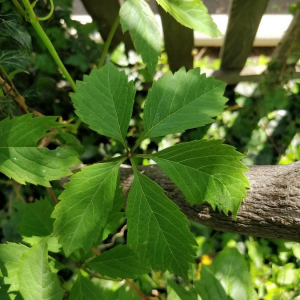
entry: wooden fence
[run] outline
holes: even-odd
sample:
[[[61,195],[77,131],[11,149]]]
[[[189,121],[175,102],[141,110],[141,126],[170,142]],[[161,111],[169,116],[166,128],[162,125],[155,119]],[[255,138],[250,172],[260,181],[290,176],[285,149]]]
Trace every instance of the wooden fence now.
[[[260,81],[263,75],[252,74],[240,75],[243,69],[247,60],[251,53],[253,47],[253,43],[259,26],[268,4],[269,0],[231,0],[228,25],[223,45],[221,49],[221,69],[212,74],[217,78],[221,79],[229,84],[236,84],[241,81]],[[192,30],[181,25],[160,7],[158,7],[162,22],[163,28],[165,46],[169,61],[170,68],[173,72],[184,66],[188,69],[193,68],[193,60],[192,51],[194,47],[194,38]],[[119,12],[120,5],[118,0],[81,0],[88,12],[98,24],[100,33],[105,40],[114,20]],[[295,58],[295,66],[300,57],[300,11],[295,14],[294,18],[281,42],[274,51],[272,59],[278,59],[285,64],[288,58],[287,53]],[[129,49],[133,47],[128,34],[123,34],[119,26],[114,39],[114,45],[116,45],[121,41],[125,42],[126,49]],[[289,76],[292,78],[300,78],[300,72],[294,72]]]

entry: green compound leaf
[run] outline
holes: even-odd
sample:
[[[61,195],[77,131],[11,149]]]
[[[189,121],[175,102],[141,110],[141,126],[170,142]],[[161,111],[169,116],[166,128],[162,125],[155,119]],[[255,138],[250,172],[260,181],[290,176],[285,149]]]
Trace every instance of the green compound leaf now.
[[[123,32],[125,32],[128,30],[138,53],[141,54],[143,60],[146,64],[149,71],[152,76],[155,72],[156,66],[158,62],[158,57],[160,56],[162,45],[162,39],[161,34],[153,13],[146,1],[142,0],[127,0],[122,6],[120,10],[120,15]]]
[[[201,204],[205,201],[211,204],[214,209],[217,208],[227,214],[230,210],[235,217],[242,200],[246,195],[245,188],[249,187],[248,178],[243,174],[249,169],[239,160],[244,156],[237,152],[233,147],[223,144],[223,140],[214,140],[210,141],[204,140],[179,144],[166,149],[150,156],[180,189],[183,193],[190,204]]]
[[[149,267],[143,265],[140,261],[135,253],[129,248],[125,245],[120,245],[112,249],[103,253],[99,256],[92,260],[88,265],[90,267],[101,274],[113,278],[120,278],[124,279],[129,278],[133,279],[139,276],[149,272]]]
[[[32,118],[31,113],[23,116],[12,119],[6,119],[0,122],[0,172],[4,173],[6,176],[15,180],[22,184],[27,182],[39,185],[50,187],[50,181],[59,179],[71,174],[69,168],[80,163],[77,152],[73,149],[69,147],[59,147],[55,150],[51,150],[42,147],[38,148],[36,144],[45,134],[49,129],[57,127],[57,124],[55,123],[56,117],[44,117]]]
[[[94,165],[83,168],[82,171],[72,176],[70,182],[66,184],[66,188],[60,196],[61,202],[55,208],[52,217],[56,219],[54,225],[54,234],[62,245],[67,256],[77,249],[82,248],[88,252],[101,233],[101,229],[105,226],[109,214],[113,206],[114,197],[118,179],[120,164],[124,161],[120,160],[115,162],[94,164]]]
[[[103,135],[117,139],[125,145],[126,144],[125,139],[130,120],[131,117],[135,93],[133,81],[128,82],[128,78],[125,72],[120,72],[111,62],[98,70],[94,69],[89,76],[84,76],[83,81],[76,81],[77,90],[71,97],[76,110],[76,114],[80,117],[82,121],[89,125],[90,128]]]
[[[195,254],[192,246],[196,244],[193,236],[189,230],[189,222],[179,209],[165,194],[162,188],[150,179],[135,170],[134,178],[128,198],[126,213],[128,221],[127,225],[128,231],[128,246],[136,252],[142,261],[149,261],[150,265],[153,269],[159,269],[162,271],[168,270],[176,274],[186,278],[189,267],[189,263],[194,263],[193,257]]]
[[[173,16],[178,22],[187,27],[199,32],[199,33],[203,33],[212,37],[221,37],[222,35],[213,21],[202,1],[198,0],[156,0],[158,4],[162,6],[164,10]]]
[[[213,122],[212,118],[223,112],[227,100],[223,95],[225,88],[225,83],[214,79],[213,77],[206,78],[206,75],[200,75],[199,69],[194,69],[187,72],[182,68],[173,75],[171,72],[166,73],[163,77],[154,82],[152,88],[149,92],[146,102],[144,112],[144,134],[142,138],[163,136],[168,134],[181,132],[185,130],[202,126]]]
[[[33,203],[25,204],[20,206],[21,222],[19,226],[19,233],[24,236],[29,237],[34,236],[43,237],[51,235],[53,230],[53,223],[54,221],[51,216],[53,210],[53,206],[48,199],[40,199],[42,200],[37,200]]]
[[[20,261],[23,254],[30,249],[21,244],[8,243],[6,244],[0,244],[0,269],[2,274],[4,278],[4,284],[10,285],[9,292],[14,291],[19,291],[19,285],[18,274]]]
[[[202,300],[225,300],[229,299],[236,300],[250,300],[254,299],[255,292],[252,285],[252,279],[248,269],[247,263],[244,258],[236,248],[226,248],[217,255],[211,266],[203,266],[201,272],[201,280],[195,282],[195,286],[198,294],[200,295]]]
[[[97,286],[89,279],[80,275],[79,275],[71,290],[71,291],[70,295],[68,299],[71,300],[101,300],[106,299],[103,295],[101,289]]]
[[[63,289],[60,286],[59,281],[57,275],[52,273],[50,267],[48,263],[48,258],[47,239],[44,239],[38,244],[34,246],[27,252],[23,254],[20,264],[19,275],[19,289],[22,296],[25,300],[61,300],[64,293]]]

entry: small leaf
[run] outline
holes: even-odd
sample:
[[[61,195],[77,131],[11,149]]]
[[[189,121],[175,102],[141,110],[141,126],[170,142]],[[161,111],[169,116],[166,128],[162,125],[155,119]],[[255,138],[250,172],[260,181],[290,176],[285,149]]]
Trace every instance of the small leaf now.
[[[19,18],[17,14],[11,13],[10,14],[0,15],[0,36],[16,41],[20,47],[20,51],[21,50],[26,53],[31,53],[31,37],[25,27],[19,24],[18,25]]]
[[[56,219],[54,225],[54,234],[62,245],[67,256],[71,254],[75,250],[83,247],[86,252],[91,248],[99,236],[101,229],[105,226],[109,214],[112,208],[116,188],[118,179],[119,167],[123,160],[120,160],[115,162],[95,164],[84,168],[78,173],[72,176],[70,182],[66,184],[66,188],[59,198],[62,200],[55,208],[52,217]]]
[[[159,27],[156,21],[153,13],[147,2],[143,0],[127,0],[122,6],[120,10],[121,24],[124,33],[128,30],[138,53],[141,54],[143,60],[146,64],[149,71],[152,76],[155,72],[156,66],[158,62],[158,57],[160,56],[162,45],[162,39]]]
[[[21,210],[20,214],[22,219],[20,224],[19,233],[24,236],[30,237],[31,236],[35,236],[44,237],[52,234],[54,220],[50,217],[53,210],[53,206],[48,199],[40,199],[42,200],[37,200],[33,203],[25,204],[20,206]]]
[[[195,240],[188,227],[189,223],[185,216],[181,213],[179,209],[165,194],[162,188],[147,177],[135,170],[134,179],[129,194],[126,214],[128,221],[128,246],[136,252],[142,261],[148,261],[153,269],[159,269],[162,271],[168,270],[183,277],[187,277],[187,272],[189,268],[189,264],[194,262],[193,256],[195,254],[192,246],[195,245]]]
[[[109,235],[110,234],[116,232],[120,224],[124,218],[124,212],[121,211],[123,207],[125,202],[125,198],[123,194],[122,193],[122,188],[120,187],[116,189],[114,197],[113,206],[111,210],[107,219],[107,222],[104,228],[103,227],[103,232],[100,238],[97,242],[97,245],[101,244]],[[119,185],[118,183],[117,186]]]
[[[211,204],[214,209],[217,208],[227,214],[231,210],[235,217],[242,200],[246,195],[245,188],[249,187],[248,180],[244,174],[248,169],[240,160],[243,156],[230,146],[222,144],[224,140],[201,140],[176,145],[159,152],[151,156],[151,157],[180,189],[183,193],[190,204],[201,204],[205,201]]]
[[[59,281],[57,275],[52,273],[50,267],[48,263],[48,259],[47,240],[45,239],[38,244],[34,246],[27,252],[23,254],[20,264],[19,277],[19,282],[20,286],[19,289],[21,294],[25,300],[61,300],[64,293],[63,289],[60,286]]]
[[[58,243],[58,239],[56,237],[52,236],[29,236],[31,237],[22,236],[22,241],[30,246],[33,246],[39,243],[40,241],[46,237],[48,237],[47,243],[48,245],[48,251],[51,252],[56,253],[60,252],[62,246]]]
[[[158,4],[162,6],[164,10],[173,16],[178,22],[187,27],[199,32],[199,33],[203,33],[212,37],[221,37],[222,35],[213,21],[202,1],[198,0],[156,0]]]
[[[252,285],[252,279],[248,269],[247,263],[242,255],[234,248],[226,248],[217,255],[211,266],[203,266],[201,272],[201,280],[195,282],[195,286],[198,294],[201,296],[202,300],[225,300],[229,299],[236,300],[250,300],[254,299],[255,292]]]
[[[15,180],[22,184],[27,182],[45,186],[50,186],[50,181],[59,179],[71,174],[69,168],[80,163],[77,152],[69,147],[59,147],[54,150],[50,150],[46,148],[36,146],[37,142],[45,135],[46,131],[58,126],[55,122],[56,117],[44,117],[32,118],[31,113],[23,116],[12,119],[6,119],[0,122],[0,172],[4,173],[6,176]]]
[[[90,126],[90,128],[103,135],[117,139],[125,145],[126,144],[125,139],[131,116],[135,93],[133,82],[129,82],[125,72],[120,72],[111,62],[98,70],[94,69],[89,76],[84,76],[84,80],[76,82],[77,90],[71,97],[77,114],[81,119],[81,120]]]
[[[80,275],[79,275],[71,290],[71,291],[70,295],[68,299],[71,300],[104,300],[101,289],[97,286],[89,279]]]
[[[113,278],[123,278],[121,279],[131,278],[133,279],[139,276],[149,272],[149,268],[141,263],[136,254],[130,249],[125,245],[120,245],[112,249],[103,253],[99,256],[92,260],[88,265],[90,267],[101,274]]]
[[[19,287],[18,273],[19,269],[19,264],[23,254],[29,250],[30,249],[21,244],[9,243],[5,244],[1,244],[0,247],[0,269],[4,278],[4,284],[9,285],[11,285],[8,291],[18,291]]]
[[[144,131],[143,138],[162,136],[173,133],[178,133],[188,129],[199,127],[213,122],[212,118],[223,112],[227,99],[223,97],[225,87],[225,83],[216,80],[212,77],[206,78],[206,75],[200,75],[199,69],[193,69],[186,73],[183,67],[173,75],[171,72],[166,73],[163,77],[154,82],[151,90],[149,91],[144,110]]]
[[[27,69],[27,67],[31,61],[31,57],[27,54],[23,53],[19,50],[9,50],[7,51],[0,51],[0,62],[1,66],[5,68],[7,72],[14,71],[23,71]]]
[[[169,280],[168,283],[168,284],[175,292],[181,300],[198,300],[198,296],[197,293],[194,288],[190,288],[190,290],[185,289],[182,285],[177,284],[173,281]]]

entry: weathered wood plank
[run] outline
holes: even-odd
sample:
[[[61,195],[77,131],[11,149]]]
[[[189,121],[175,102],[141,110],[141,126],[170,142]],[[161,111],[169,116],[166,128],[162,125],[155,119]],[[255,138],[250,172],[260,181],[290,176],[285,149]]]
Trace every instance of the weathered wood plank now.
[[[82,0],[82,2],[87,11],[98,25],[99,31],[104,41],[106,41],[112,26],[115,20],[119,13],[120,5],[118,0]],[[128,33],[123,34],[121,27],[120,25],[116,31],[116,32],[112,41],[112,48],[117,46],[121,42],[125,43],[126,50],[134,49],[132,42]]]
[[[163,28],[165,45],[166,51],[168,55],[168,60],[171,71],[174,72],[181,68],[183,65],[187,70],[193,68],[193,59],[192,52],[194,45],[194,41],[193,30],[183,26],[175,20],[172,16],[167,13],[158,5],[160,16],[161,16]]]
[[[295,15],[292,22],[291,23],[282,40],[278,46],[274,51],[272,55],[272,59],[277,61],[278,63],[283,64],[287,63],[287,60],[289,60],[288,64],[293,64],[295,65],[300,58],[300,10],[298,10]]]
[[[222,61],[221,66],[221,70],[241,70],[244,66],[248,57],[251,52],[254,40],[262,17],[268,4],[269,0],[231,0],[231,4],[229,20],[226,34],[224,44],[221,50],[221,57]]]

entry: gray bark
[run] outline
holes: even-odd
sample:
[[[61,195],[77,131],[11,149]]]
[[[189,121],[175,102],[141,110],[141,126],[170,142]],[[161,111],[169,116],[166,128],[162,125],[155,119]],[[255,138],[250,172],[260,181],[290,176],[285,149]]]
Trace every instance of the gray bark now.
[[[243,200],[242,204],[238,212],[236,221],[230,216],[225,215],[213,210],[208,204],[190,206],[186,201],[182,194],[157,165],[145,166],[138,169],[160,185],[165,190],[168,197],[179,206],[182,212],[191,220],[220,231],[231,232],[252,236],[268,238],[282,239],[291,241],[300,242],[300,161],[289,165],[267,166],[251,166],[247,176],[250,182],[251,186],[247,193],[247,198]],[[125,166],[121,168],[121,181],[124,189],[124,193],[127,194],[133,179],[132,169]]]

